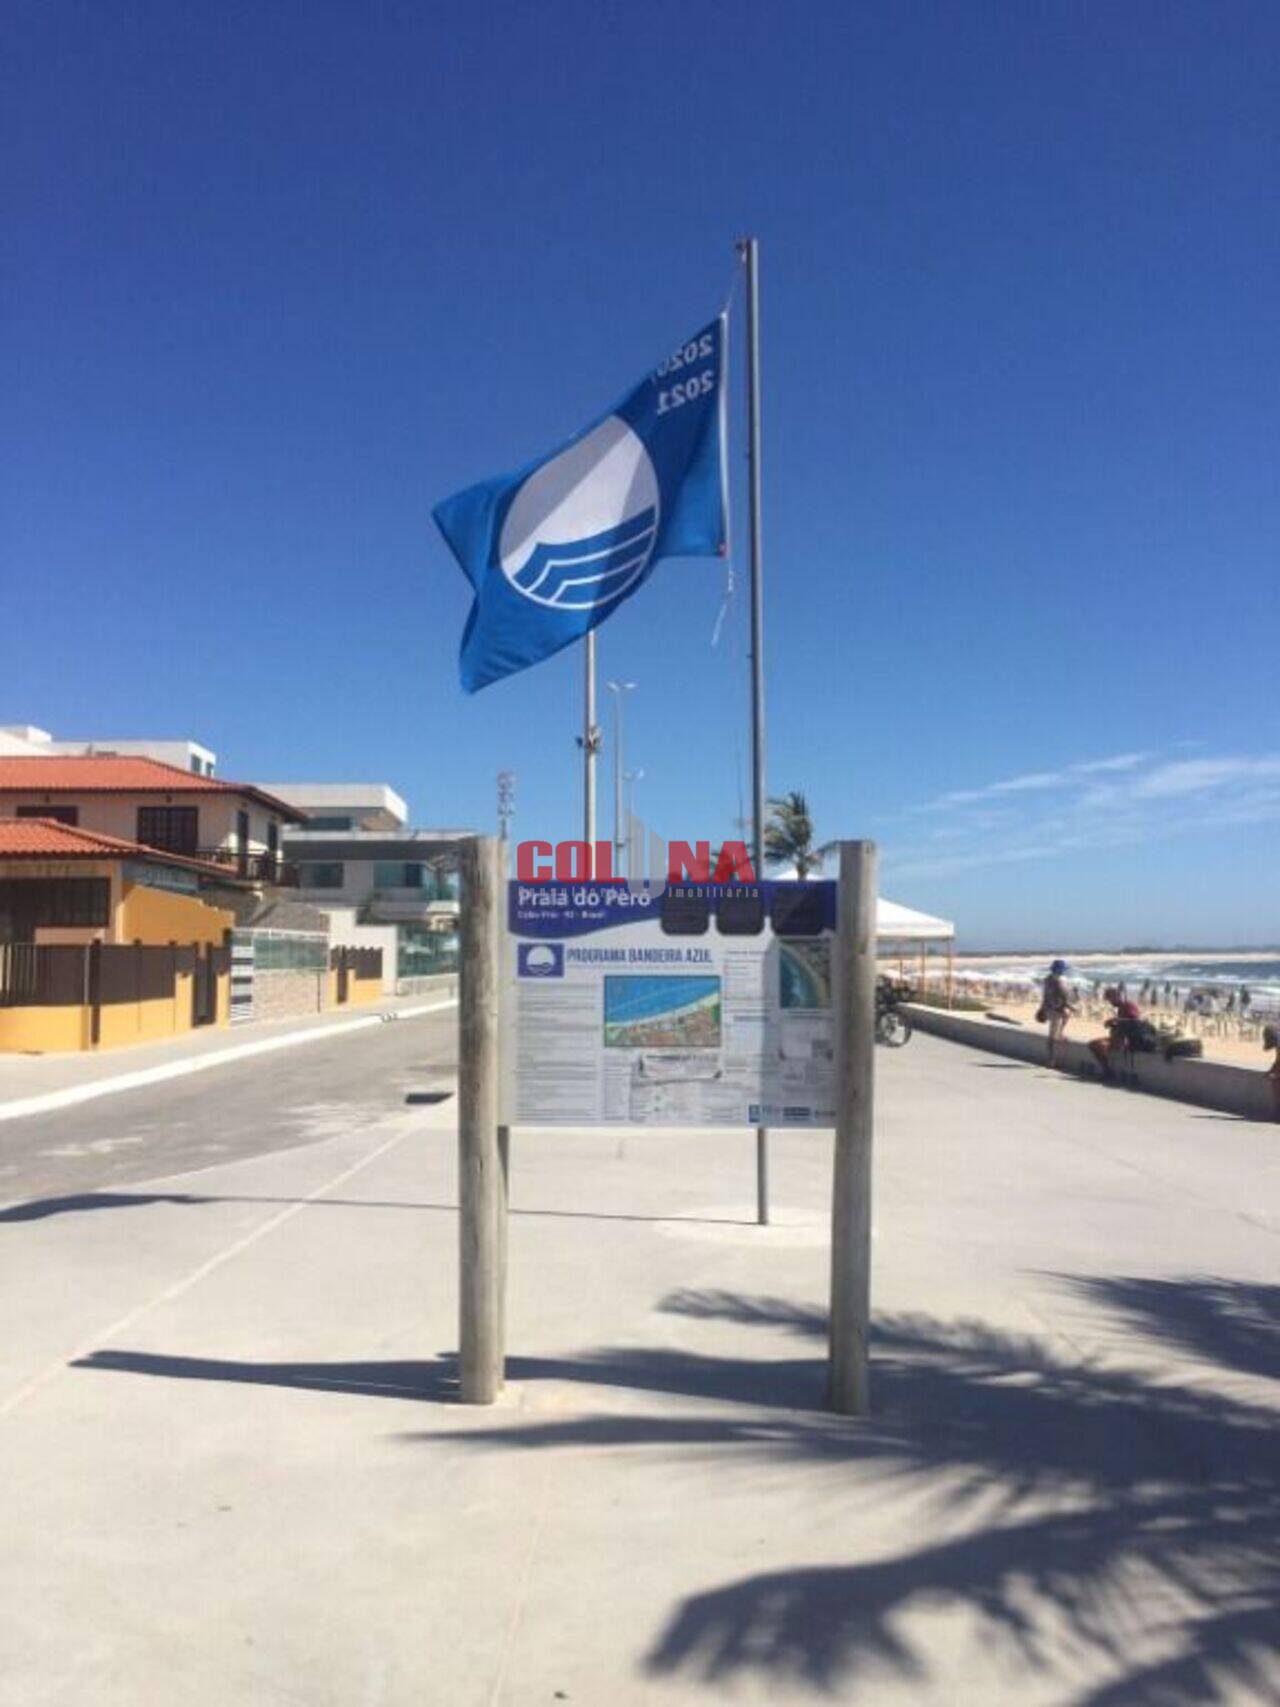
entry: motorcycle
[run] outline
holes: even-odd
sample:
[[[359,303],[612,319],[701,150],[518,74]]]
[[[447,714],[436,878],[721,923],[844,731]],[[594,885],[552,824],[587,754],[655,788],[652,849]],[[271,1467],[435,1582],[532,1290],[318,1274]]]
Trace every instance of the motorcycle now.
[[[875,1036],[877,1042],[890,1047],[900,1047],[906,1044],[914,1033],[910,1018],[900,1011],[900,1003],[911,1000],[915,994],[910,986],[882,976],[877,980]]]

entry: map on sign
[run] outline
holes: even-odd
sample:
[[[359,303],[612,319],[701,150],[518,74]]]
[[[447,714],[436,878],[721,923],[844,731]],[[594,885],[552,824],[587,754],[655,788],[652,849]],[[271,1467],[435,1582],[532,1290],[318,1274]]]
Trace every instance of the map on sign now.
[[[674,884],[653,895],[616,883],[510,883],[502,997],[503,1122],[512,1125],[823,1126],[834,1121],[834,1067],[830,1012],[830,968],[836,904],[834,883]]]

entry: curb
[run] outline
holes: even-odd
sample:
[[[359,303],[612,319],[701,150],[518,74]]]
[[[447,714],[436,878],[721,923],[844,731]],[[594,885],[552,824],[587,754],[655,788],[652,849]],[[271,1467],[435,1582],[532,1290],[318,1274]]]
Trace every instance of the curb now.
[[[232,1062],[362,1031],[392,1021],[442,1011],[457,1005],[457,996],[432,1003],[428,1003],[242,1044],[206,1054],[5,1102],[0,1104],[0,1122],[41,1113],[206,1070]]]

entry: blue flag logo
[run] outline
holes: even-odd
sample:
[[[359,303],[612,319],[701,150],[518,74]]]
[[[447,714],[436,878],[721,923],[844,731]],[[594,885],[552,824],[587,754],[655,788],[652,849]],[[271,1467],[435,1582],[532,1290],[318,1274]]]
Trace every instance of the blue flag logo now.
[[[435,507],[436,522],[476,592],[463,637],[460,662],[463,686],[470,692],[546,658],[597,626],[641,587],[664,556],[721,554],[726,540],[723,409],[727,326],[723,314],[679,348],[611,411],[556,452],[516,472],[472,487]]]

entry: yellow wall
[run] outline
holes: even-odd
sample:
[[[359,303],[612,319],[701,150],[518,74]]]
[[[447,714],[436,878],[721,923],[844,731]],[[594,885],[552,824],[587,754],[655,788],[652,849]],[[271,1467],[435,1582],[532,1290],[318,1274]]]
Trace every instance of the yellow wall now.
[[[180,1017],[174,1012],[178,1004],[176,998],[104,1005],[101,1009],[100,1048],[108,1048],[165,1038],[189,1029],[190,1008],[189,1001],[185,1014]]]
[[[0,1054],[91,1050],[91,1007],[84,1005],[17,1008],[0,1008]],[[103,1004],[100,1010],[100,1050],[168,1038],[191,1031],[192,975],[179,973],[175,979],[175,996],[136,1003]],[[230,1016],[230,976],[224,974],[217,978],[216,1027],[227,1027]]]
[[[198,898],[135,884],[128,888],[116,914],[116,941],[123,942],[141,941],[145,944],[165,944],[171,942],[188,945],[194,942],[221,945],[225,933],[235,922],[233,912],[211,907]]]
[[[87,1048],[90,1032],[90,1010],[82,1005],[55,1007],[0,1008],[0,1052],[41,1053],[57,1051],[74,1051]]]
[[[363,979],[350,972],[348,976],[348,997],[345,1006],[361,1005],[381,1000],[383,993],[382,977]],[[338,973],[336,968],[330,968],[327,975],[326,1007],[338,1009]]]

